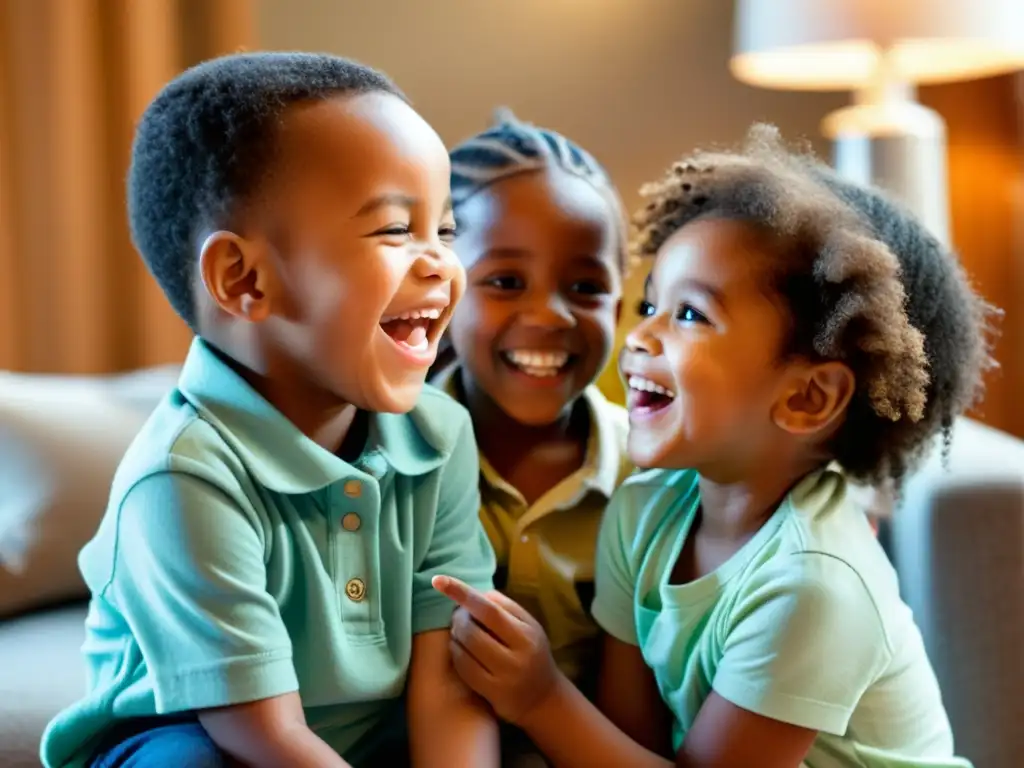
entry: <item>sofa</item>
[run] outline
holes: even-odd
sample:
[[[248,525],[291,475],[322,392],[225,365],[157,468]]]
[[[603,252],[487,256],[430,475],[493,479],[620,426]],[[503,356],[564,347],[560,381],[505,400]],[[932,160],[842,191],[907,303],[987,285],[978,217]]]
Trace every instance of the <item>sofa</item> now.
[[[177,368],[169,367],[110,377],[31,376],[0,372],[0,768],[39,766],[38,745],[44,726],[57,711],[76,699],[86,685],[79,654],[85,618],[85,589],[77,569],[77,553],[96,528],[105,506],[113,471],[128,446],[162,396],[176,384]]]
[[[121,376],[74,377],[34,376],[0,372],[0,768],[38,766],[38,741],[48,720],[83,691],[84,673],[79,656],[85,612],[85,591],[77,569],[76,554],[98,524],[116,464],[149,413],[176,381],[177,370],[170,366]],[[895,511],[881,530],[908,600],[916,615],[941,682],[959,748],[979,768],[1019,768],[1024,765],[1024,727],[1019,723],[1024,689],[1024,442],[974,422],[958,422],[947,470],[938,452],[906,483]]]

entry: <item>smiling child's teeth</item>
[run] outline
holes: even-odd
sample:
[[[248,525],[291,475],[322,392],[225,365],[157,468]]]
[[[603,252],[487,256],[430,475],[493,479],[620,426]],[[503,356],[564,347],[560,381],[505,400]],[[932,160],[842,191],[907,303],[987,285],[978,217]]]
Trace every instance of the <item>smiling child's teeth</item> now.
[[[435,308],[428,308],[430,309],[413,310],[396,315],[382,317],[380,322],[384,324],[398,320],[408,320],[425,319],[434,320],[438,319],[441,315],[442,310]]]
[[[675,398],[675,393],[656,383],[645,378],[637,376],[630,376],[628,380],[628,386],[632,389],[654,393],[662,395],[671,398]]]
[[[519,370],[531,376],[539,378],[548,378],[557,376],[568,361],[569,353],[562,351],[512,350],[504,353],[505,358]]]
[[[568,353],[561,351],[512,350],[506,353],[508,359],[515,365],[522,368],[547,369],[558,369],[565,365],[569,357]]]

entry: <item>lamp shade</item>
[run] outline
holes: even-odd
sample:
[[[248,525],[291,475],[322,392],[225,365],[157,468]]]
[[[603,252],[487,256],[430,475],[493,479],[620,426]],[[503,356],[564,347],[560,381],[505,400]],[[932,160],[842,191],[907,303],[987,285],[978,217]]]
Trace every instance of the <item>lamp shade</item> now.
[[[736,0],[735,52],[729,66],[734,76],[742,82],[761,87],[798,90],[856,90],[872,82],[884,52],[890,75],[911,83],[934,83],[988,76],[1024,68],[1024,0]]]

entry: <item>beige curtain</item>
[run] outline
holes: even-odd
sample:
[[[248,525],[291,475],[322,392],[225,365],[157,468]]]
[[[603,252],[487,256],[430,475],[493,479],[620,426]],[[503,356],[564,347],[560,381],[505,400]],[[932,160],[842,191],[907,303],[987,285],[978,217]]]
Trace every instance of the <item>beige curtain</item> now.
[[[0,0],[0,369],[74,373],[107,372],[181,360],[191,336],[171,310],[131,245],[127,230],[124,187],[134,123],[163,84],[195,61],[254,45],[253,0]]]

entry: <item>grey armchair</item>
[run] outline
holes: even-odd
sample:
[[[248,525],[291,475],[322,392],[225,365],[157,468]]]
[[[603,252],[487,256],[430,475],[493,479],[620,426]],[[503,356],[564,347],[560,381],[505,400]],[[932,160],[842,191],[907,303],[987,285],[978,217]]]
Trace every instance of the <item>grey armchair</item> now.
[[[948,469],[943,468],[938,449],[905,486],[900,506],[889,522],[888,545],[907,602],[912,608],[940,683],[959,753],[971,759],[976,768],[1021,768],[1024,764],[1024,442],[965,418],[956,424]]]

